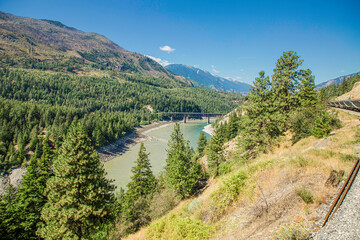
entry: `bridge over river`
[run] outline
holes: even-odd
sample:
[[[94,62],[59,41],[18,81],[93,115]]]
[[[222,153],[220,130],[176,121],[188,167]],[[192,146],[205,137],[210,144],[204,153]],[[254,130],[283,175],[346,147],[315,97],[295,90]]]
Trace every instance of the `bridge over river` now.
[[[163,114],[167,115],[171,117],[171,121],[174,121],[174,117],[183,117],[184,124],[185,123],[189,120],[190,117],[207,117],[207,122],[210,123],[210,117],[216,117],[226,115],[226,113],[208,113],[190,112],[164,112],[160,113]]]

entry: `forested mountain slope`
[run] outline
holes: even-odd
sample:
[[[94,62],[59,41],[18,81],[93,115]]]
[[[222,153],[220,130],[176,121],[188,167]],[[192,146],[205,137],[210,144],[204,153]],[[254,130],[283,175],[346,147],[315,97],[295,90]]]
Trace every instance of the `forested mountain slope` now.
[[[1,84],[0,95],[0,169],[6,172],[10,167],[20,165],[27,162],[32,154],[41,155],[41,144],[43,136],[49,138],[56,147],[60,146],[64,136],[72,122],[80,121],[87,131],[93,146],[98,148],[110,143],[132,131],[133,127],[165,118],[160,112],[176,111],[199,112],[228,112],[235,108],[242,100],[242,95],[193,88],[190,82],[182,77],[173,75],[156,62],[142,55],[125,50],[101,35],[94,33],[86,33],[64,25],[60,22],[19,17],[10,14],[0,13],[0,80]]]

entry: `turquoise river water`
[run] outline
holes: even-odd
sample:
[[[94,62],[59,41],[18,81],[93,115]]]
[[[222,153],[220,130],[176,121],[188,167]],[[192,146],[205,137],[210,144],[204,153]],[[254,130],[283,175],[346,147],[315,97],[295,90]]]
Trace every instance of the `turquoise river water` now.
[[[157,176],[163,169],[166,163],[166,152],[168,140],[170,139],[170,135],[173,130],[174,124],[171,124],[157,129],[153,129],[143,134],[150,136],[151,140],[144,142],[147,152],[150,153],[149,157],[152,167],[153,173]],[[129,148],[123,155],[104,163],[104,167],[107,173],[107,178],[116,180],[114,183],[117,187],[117,191],[121,187],[125,188],[127,183],[130,181],[131,173],[131,169],[134,165],[135,160],[137,159],[140,143],[139,143]],[[207,124],[207,121],[190,121],[185,124],[181,123],[180,126],[185,139],[189,141],[192,148],[196,151],[198,138],[200,133]],[[206,137],[211,137],[206,133],[205,133]]]

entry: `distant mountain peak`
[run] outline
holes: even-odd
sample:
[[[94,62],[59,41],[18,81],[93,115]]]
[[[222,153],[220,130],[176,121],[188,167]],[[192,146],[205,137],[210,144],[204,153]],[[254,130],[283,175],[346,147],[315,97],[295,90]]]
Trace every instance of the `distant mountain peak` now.
[[[327,87],[331,85],[339,84],[343,82],[343,81],[349,77],[356,76],[354,75],[360,74],[360,72],[356,72],[358,73],[354,73],[346,75],[341,76],[334,79],[329,80],[321,83],[317,85],[316,84],[316,89],[318,90],[322,88]]]
[[[249,84],[231,80],[215,75],[205,70],[200,69],[193,66],[186,65],[180,64],[170,64],[164,67],[173,73],[184,77],[194,81],[201,86],[205,86],[208,88],[217,90],[221,91],[230,92],[240,93],[246,95],[250,90],[250,86]]]

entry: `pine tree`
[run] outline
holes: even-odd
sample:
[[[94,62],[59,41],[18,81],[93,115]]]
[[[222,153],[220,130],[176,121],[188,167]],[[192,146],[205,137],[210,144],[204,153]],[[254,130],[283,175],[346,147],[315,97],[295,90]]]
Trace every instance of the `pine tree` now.
[[[123,204],[123,213],[126,220],[129,224],[129,233],[138,230],[142,226],[150,221],[151,219],[149,215],[150,201],[152,194],[155,190],[156,182],[155,178],[151,170],[151,166],[149,158],[143,143],[141,143],[140,148],[138,155],[138,158],[135,163],[136,164],[131,171],[133,175],[131,177],[131,181],[127,185],[128,190],[125,195],[125,201]]]
[[[316,105],[318,101],[316,92],[315,88],[314,77],[309,69],[302,71],[303,73],[300,82],[298,95],[300,106],[304,108],[312,108]]]
[[[279,111],[285,114],[289,112],[295,105],[295,101],[294,96],[297,90],[299,79],[302,75],[301,71],[298,70],[299,67],[303,62],[297,54],[297,52],[289,51],[284,53],[277,61],[272,78],[272,87],[274,91],[275,101],[278,107]]]
[[[200,133],[197,144],[198,144],[197,149],[197,153],[199,158],[203,157],[204,156],[204,152],[207,142],[207,140],[205,134],[202,132],[200,132]]]
[[[16,210],[14,208],[15,202],[16,204],[17,189],[10,184],[6,189],[6,190],[5,194],[1,194],[0,197],[0,227],[1,239],[17,239],[18,235],[17,230],[18,230],[19,222],[16,214]]]
[[[84,128],[78,124],[73,124],[70,129],[64,141],[59,154],[53,165],[54,176],[48,180],[46,189],[48,200],[41,213],[41,217],[45,223],[38,231],[39,236],[46,239],[82,239],[87,238],[103,223],[111,217],[111,207],[114,201],[113,190],[115,189],[105,177],[105,173],[103,167],[100,163],[98,154],[93,148]]]
[[[265,77],[265,72],[261,71],[251,87],[250,93],[248,96],[248,101],[244,108],[246,114],[242,120],[242,131],[241,135],[242,137],[240,142],[244,149],[254,152],[258,150],[262,151],[271,143],[271,139],[278,136],[281,131],[278,127],[278,122],[281,122],[281,116],[276,112],[277,106],[274,105],[273,100],[273,94],[270,82],[269,77]]]
[[[179,196],[183,198],[188,197],[191,193],[199,175],[198,168],[192,161],[193,150],[189,147],[189,142],[184,140],[183,135],[180,129],[180,125],[176,123],[174,127],[174,130],[171,135],[171,138],[168,143],[167,156],[165,169],[166,181],[170,188],[172,188]]]
[[[217,176],[219,175],[219,167],[221,163],[225,161],[223,154],[222,147],[224,143],[224,139],[221,134],[220,128],[215,129],[215,130],[208,143],[208,152],[207,156],[208,166],[209,172],[216,177]]]
[[[136,165],[132,168],[131,173],[132,171],[131,181],[127,185],[128,190],[127,192],[134,200],[142,196],[147,196],[151,194],[154,190],[156,181],[154,176],[151,170],[151,166],[150,161],[148,157],[149,154],[146,153],[146,149],[143,143],[141,143],[140,148],[138,155],[138,159],[135,162]]]

